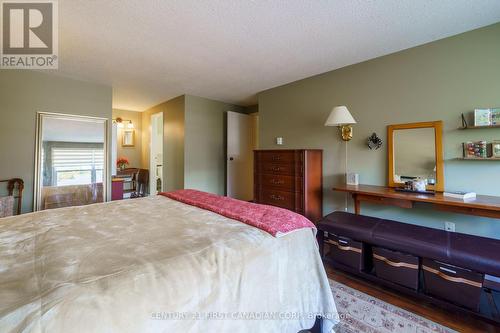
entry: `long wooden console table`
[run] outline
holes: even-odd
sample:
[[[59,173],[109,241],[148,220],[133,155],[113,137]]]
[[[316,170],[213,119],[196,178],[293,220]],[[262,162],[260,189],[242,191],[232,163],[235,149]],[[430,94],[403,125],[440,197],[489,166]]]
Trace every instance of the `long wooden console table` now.
[[[487,217],[500,219],[500,197],[480,195],[477,196],[475,200],[464,200],[445,197],[441,192],[434,195],[429,195],[395,191],[393,188],[383,186],[365,185],[351,185],[342,184],[334,186],[333,190],[352,194],[354,201],[356,215],[361,213],[361,202],[373,203],[387,205],[391,205],[403,208],[413,208],[415,202],[419,202],[432,204],[438,210],[470,215]]]

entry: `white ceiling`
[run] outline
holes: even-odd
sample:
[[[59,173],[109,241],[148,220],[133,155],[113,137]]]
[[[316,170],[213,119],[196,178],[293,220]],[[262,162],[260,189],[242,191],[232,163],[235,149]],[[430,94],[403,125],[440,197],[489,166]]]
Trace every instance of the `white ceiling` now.
[[[103,143],[104,141],[105,128],[102,122],[97,123],[97,122],[83,119],[79,120],[72,120],[48,117],[43,120],[43,135],[42,137],[43,141],[71,142],[92,143]]]
[[[176,1],[156,0],[59,0],[60,54],[59,72],[63,75],[113,86],[113,107],[132,110],[142,110],[181,94],[191,94],[246,105],[256,103],[256,93],[279,85],[477,28],[500,21],[500,0],[281,0],[271,1],[221,0],[217,1],[181,0]]]

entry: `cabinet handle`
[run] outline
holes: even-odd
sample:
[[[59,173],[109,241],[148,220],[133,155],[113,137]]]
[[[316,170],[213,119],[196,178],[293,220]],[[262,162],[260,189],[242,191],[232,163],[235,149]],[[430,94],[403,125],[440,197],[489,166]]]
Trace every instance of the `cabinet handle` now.
[[[270,169],[272,169],[272,171],[280,171],[283,169],[279,167],[274,167]]]
[[[347,246],[343,246],[337,242],[332,240],[326,240],[325,242],[329,244],[334,245],[339,249],[343,251],[352,251],[358,253],[362,253],[362,250],[354,247]]]
[[[423,265],[422,266],[423,270],[427,271],[440,277],[443,279],[454,282],[458,283],[467,284],[473,286],[473,287],[482,288],[482,283],[480,282],[472,281],[464,278],[458,277],[452,277],[441,272],[440,271],[430,267]]]
[[[284,200],[284,197],[280,195],[274,195],[274,194],[270,196],[271,199],[276,200],[280,200],[280,201]]]
[[[272,179],[270,182],[273,184],[277,185],[284,184],[284,180],[280,180]]]
[[[414,264],[407,263],[403,262],[399,262],[393,261],[385,257],[376,254],[372,254],[374,258],[384,262],[389,265],[395,267],[403,267],[413,269],[418,269],[418,265]]]
[[[281,159],[281,156],[279,155],[274,155],[273,157],[272,155],[272,160],[276,161]]]

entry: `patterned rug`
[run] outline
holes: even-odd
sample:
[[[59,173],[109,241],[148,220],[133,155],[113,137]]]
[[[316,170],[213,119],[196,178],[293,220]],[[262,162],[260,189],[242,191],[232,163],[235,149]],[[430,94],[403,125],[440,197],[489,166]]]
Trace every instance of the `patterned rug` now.
[[[420,333],[457,333],[457,332],[427,319],[382,301],[378,299],[334,281],[330,280],[330,284],[341,320],[340,324],[335,327],[335,332],[340,333]]]

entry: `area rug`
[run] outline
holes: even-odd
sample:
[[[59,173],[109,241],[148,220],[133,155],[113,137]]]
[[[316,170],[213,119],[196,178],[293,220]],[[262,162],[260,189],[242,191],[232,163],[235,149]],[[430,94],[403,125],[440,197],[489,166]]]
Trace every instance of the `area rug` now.
[[[457,332],[434,322],[390,304],[334,281],[330,280],[330,284],[341,321],[335,328],[335,333],[423,333],[457,333]]]

